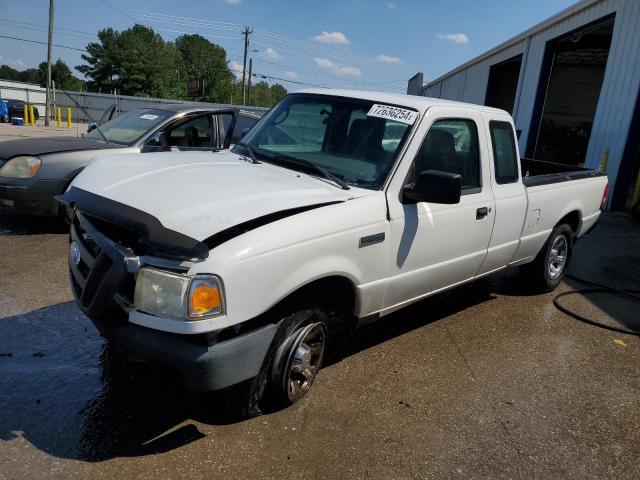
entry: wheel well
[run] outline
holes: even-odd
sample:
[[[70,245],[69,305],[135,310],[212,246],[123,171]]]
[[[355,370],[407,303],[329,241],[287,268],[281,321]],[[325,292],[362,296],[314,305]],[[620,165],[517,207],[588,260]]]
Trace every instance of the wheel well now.
[[[562,224],[566,224],[570,226],[574,233],[577,233],[581,220],[581,216],[579,211],[575,210],[563,216],[557,224],[558,225]]]
[[[325,307],[334,307],[344,313],[351,313],[356,304],[356,292],[355,287],[351,280],[343,276],[337,275],[333,275],[315,280],[299,288],[290,294],[283,302],[288,302],[292,300],[299,302],[308,303],[310,299]]]

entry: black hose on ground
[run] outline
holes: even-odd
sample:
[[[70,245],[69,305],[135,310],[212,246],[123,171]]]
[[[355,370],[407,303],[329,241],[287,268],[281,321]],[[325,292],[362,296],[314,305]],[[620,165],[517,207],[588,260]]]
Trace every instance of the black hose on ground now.
[[[560,293],[555,296],[552,303],[562,312],[576,319],[591,325],[615,332],[636,336],[640,336],[640,331],[635,331],[616,327],[605,324],[581,315],[572,311],[567,307],[562,305],[559,300],[563,297],[575,294],[594,293],[608,293],[626,298],[635,302],[640,303],[640,290],[618,289],[570,275],[564,277],[576,281],[588,286],[588,288],[582,289],[572,290]]]

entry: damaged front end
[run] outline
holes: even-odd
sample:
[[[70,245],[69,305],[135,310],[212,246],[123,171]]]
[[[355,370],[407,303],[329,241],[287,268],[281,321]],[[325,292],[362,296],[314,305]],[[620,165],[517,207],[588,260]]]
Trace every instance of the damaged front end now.
[[[61,203],[73,207],[75,214],[70,228],[69,247],[69,267],[72,290],[79,308],[92,320],[103,335],[107,335],[110,329],[127,322],[129,315],[136,307],[135,303],[136,280],[140,271],[149,267],[163,271],[170,275],[184,276],[192,265],[208,256],[209,250],[207,246],[191,238],[165,228],[155,217],[118,202],[72,187],[66,194],[58,198]]]

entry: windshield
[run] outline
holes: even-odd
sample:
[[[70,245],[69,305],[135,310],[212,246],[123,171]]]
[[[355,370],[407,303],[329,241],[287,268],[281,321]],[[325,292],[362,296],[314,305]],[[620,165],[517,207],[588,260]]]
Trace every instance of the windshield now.
[[[414,110],[378,104],[372,101],[310,94],[293,94],[286,97],[267,114],[243,139],[252,149],[258,159],[291,168],[301,169],[300,164],[295,164],[289,160],[301,160],[315,164],[348,183],[366,188],[379,189],[384,182],[417,115]]]
[[[100,126],[100,129],[109,142],[126,145],[130,145],[138,140],[149,131],[174,114],[173,112],[157,109],[137,109],[118,116]],[[95,129],[86,134],[85,138],[100,140],[104,140],[99,131]]]

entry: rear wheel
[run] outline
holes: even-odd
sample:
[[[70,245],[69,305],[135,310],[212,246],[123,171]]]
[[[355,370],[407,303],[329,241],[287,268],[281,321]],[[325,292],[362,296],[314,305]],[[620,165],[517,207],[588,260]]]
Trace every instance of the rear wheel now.
[[[530,286],[537,290],[549,292],[555,289],[561,282],[565,274],[570,256],[573,240],[573,230],[566,224],[560,224],[554,228],[550,236],[532,263],[522,266],[521,270]]]

